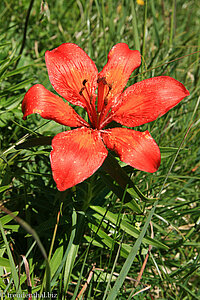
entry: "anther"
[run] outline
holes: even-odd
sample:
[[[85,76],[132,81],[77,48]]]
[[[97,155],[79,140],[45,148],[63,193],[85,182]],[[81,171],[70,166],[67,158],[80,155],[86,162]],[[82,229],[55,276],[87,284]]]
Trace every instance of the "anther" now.
[[[111,84],[107,84],[107,85],[109,89],[109,92],[112,88],[112,85]]]
[[[86,84],[88,80],[84,79],[82,83],[83,85],[84,87],[85,85]]]
[[[90,95],[90,104],[92,104],[93,97],[94,96]]]
[[[79,93],[81,95],[83,95],[83,90],[84,92],[85,87],[82,87]]]
[[[82,83],[83,85],[83,86],[80,91],[79,94],[85,98],[83,94],[83,91],[87,91],[86,92],[89,98],[90,104],[92,104],[93,96],[92,94],[91,96],[87,88],[86,83],[89,81],[85,79],[84,79]]]
[[[108,104],[108,98],[106,96],[104,100],[104,105],[107,106]]]
[[[102,82],[103,84],[108,86],[110,92],[111,88],[112,90],[112,85],[107,82],[105,77],[102,77],[97,79],[97,83],[98,83]]]
[[[107,85],[106,78],[104,77],[99,78],[97,79],[97,83],[103,82],[102,83],[105,85]]]

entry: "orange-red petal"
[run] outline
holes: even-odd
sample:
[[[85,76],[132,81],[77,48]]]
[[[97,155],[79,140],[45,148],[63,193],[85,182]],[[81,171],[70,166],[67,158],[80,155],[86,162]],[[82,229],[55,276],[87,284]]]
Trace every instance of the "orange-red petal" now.
[[[107,101],[112,98],[112,102],[116,98],[118,94],[122,92],[131,74],[136,68],[140,66],[141,62],[140,52],[136,50],[130,50],[127,44],[123,43],[119,43],[114,46],[110,51],[108,55],[108,61],[101,72],[99,73],[98,78],[99,83],[98,92],[99,97],[98,98],[98,104],[99,106],[98,111],[101,111],[102,107],[102,102],[108,93]],[[108,90],[110,86],[110,91]]]
[[[96,98],[95,91],[97,87],[97,78],[98,72],[95,64],[85,52],[81,48],[74,44],[70,43],[64,43],[57,48],[51,51],[46,51],[45,56],[46,63],[50,80],[52,85],[57,92],[68,101],[73,104],[81,106],[85,108],[92,103],[94,103]]]
[[[143,132],[139,132],[134,130],[123,128],[115,128],[103,131],[102,136],[104,142],[108,148],[116,152],[119,156],[122,161],[137,169],[151,173],[155,172],[159,168],[161,159],[159,147],[158,146],[148,131]]]
[[[69,104],[64,102],[62,98],[61,98],[49,91],[41,84],[37,84],[32,87],[29,90],[25,95],[22,104],[23,119],[26,119],[27,116],[31,114],[36,113],[40,114],[43,118],[56,121],[56,122],[66,126],[79,127],[84,126],[89,126],[87,122],[78,115],[75,111]]]
[[[113,120],[117,121],[123,125],[132,127],[137,126],[153,121],[160,116],[164,115],[165,113],[176,105],[184,98],[189,95],[189,91],[185,88],[183,84],[171,77],[165,76],[161,76],[144,80],[133,85],[126,89],[124,93],[122,94],[120,103],[118,104],[118,108],[113,108]]]
[[[52,142],[53,149],[51,153],[51,165],[54,179],[57,185],[57,187],[61,192],[83,181],[94,173],[102,164],[108,153],[101,139],[100,134],[98,131],[90,129],[84,127],[69,131],[60,133],[55,136]]]

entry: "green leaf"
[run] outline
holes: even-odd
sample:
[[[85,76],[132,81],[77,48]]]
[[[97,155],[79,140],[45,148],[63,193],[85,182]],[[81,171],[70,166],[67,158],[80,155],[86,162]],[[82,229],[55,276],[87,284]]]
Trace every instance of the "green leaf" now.
[[[73,227],[72,233],[70,239],[73,242],[68,244],[68,253],[67,258],[65,264],[64,278],[63,281],[64,287],[64,291],[67,292],[69,282],[74,265],[75,261],[78,251],[83,232],[85,217],[85,216],[84,212],[77,212],[74,210],[73,209],[72,222],[72,229]]]
[[[16,69],[12,71],[8,72],[1,77],[2,79],[13,76],[19,74],[20,74],[27,69],[30,68],[31,65],[26,65],[28,66],[24,66]]]
[[[172,147],[158,147],[160,148],[161,156],[162,160],[163,158],[167,158],[175,154],[176,154],[176,153],[178,150],[178,148]],[[188,151],[187,149],[181,149],[180,151],[184,152],[185,153],[189,152]]]
[[[10,185],[5,185],[7,186],[1,186],[0,189],[0,193],[5,191],[6,190],[10,188]]]
[[[188,288],[184,285],[180,283],[177,283],[183,290],[188,291],[186,292],[192,296],[192,299],[196,299],[199,300],[199,296],[192,292],[191,289]]]
[[[127,276],[130,269],[137,253],[143,240],[150,222],[155,210],[156,205],[154,205],[154,206],[149,214],[142,230],[140,233],[140,234],[129,254],[128,257],[125,262],[115,283],[108,295],[107,300],[111,300],[116,299],[117,296],[121,287],[123,284],[126,277]]]
[[[101,242],[105,245],[110,249],[112,249],[113,245],[113,238],[109,236],[108,235],[106,232],[101,229],[97,229],[99,228],[95,225],[90,223],[88,225],[96,234],[96,231],[100,239],[101,240],[96,242],[102,243]],[[122,257],[127,258],[128,255],[131,248],[131,246],[129,245],[122,244],[120,253]],[[119,245],[119,244],[116,240],[115,243]],[[88,241],[90,240],[89,238]]]
[[[3,267],[10,268],[10,263],[9,259],[1,257],[0,258],[0,266]]]
[[[16,91],[20,89],[24,88],[29,84],[33,82],[33,79],[27,79],[17,84],[13,85],[12,85],[3,92],[2,93],[1,95],[3,95],[1,96],[5,95],[10,92]]]
[[[47,136],[40,136],[42,137],[32,138],[28,139],[21,143],[19,143],[14,147],[18,150],[19,149],[26,149],[37,146],[50,145],[51,145],[51,144],[53,137]]]
[[[2,226],[3,226],[8,223],[12,220],[13,220],[13,217],[9,215],[6,215],[0,218],[0,219]],[[11,213],[15,216],[16,216],[20,213],[16,211],[16,212]]]
[[[50,261],[51,277],[53,277],[53,276],[57,270],[62,260],[63,256],[63,246],[61,246],[57,248],[54,253]]]
[[[114,224],[116,224],[117,220],[117,214],[112,213],[108,211],[106,214],[106,209],[99,206],[90,206],[90,208],[97,212],[101,215],[104,216],[105,214],[105,218]],[[123,219],[120,223],[120,228],[127,233],[135,238],[138,238],[140,234],[140,231],[124,220]],[[155,239],[149,238],[151,237],[147,237],[143,239],[143,242],[156,247],[167,250],[169,249],[169,247],[160,242]]]

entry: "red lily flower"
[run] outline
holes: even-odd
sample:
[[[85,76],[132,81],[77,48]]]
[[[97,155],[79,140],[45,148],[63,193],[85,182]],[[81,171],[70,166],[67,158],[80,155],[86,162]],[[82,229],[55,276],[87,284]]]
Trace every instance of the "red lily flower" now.
[[[66,43],[53,50],[46,52],[45,57],[50,81],[56,92],[72,104],[83,107],[88,114],[89,122],[80,117],[71,106],[58,96],[47,90],[44,86],[37,84],[30,88],[23,99],[22,110],[24,114],[23,119],[33,113],[39,113],[43,118],[52,120],[67,126],[77,127],[77,129],[57,134],[52,140],[51,165],[54,179],[59,190],[63,191],[83,181],[94,173],[102,164],[108,153],[107,148],[116,152],[122,161],[140,170],[148,172],[155,172],[160,164],[160,150],[148,131],[140,132],[125,128],[109,128],[108,124],[112,121],[131,127],[138,126],[153,121],[176,105],[185,97],[189,95],[187,89],[179,82],[171,77],[165,76],[156,77],[144,80],[129,87],[123,92],[125,86],[131,74],[141,63],[140,53],[136,50],[132,50],[124,43],[117,44],[110,50],[107,63],[99,74],[96,66],[87,54],[75,44]],[[94,93],[98,86],[98,94]]]

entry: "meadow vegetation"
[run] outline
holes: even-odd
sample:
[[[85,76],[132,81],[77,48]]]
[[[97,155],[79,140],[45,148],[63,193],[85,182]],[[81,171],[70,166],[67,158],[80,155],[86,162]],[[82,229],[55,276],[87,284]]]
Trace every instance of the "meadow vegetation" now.
[[[200,278],[200,241],[199,237],[200,221],[200,193],[199,189],[200,169],[200,149],[199,110],[200,60],[200,3],[196,0],[182,1],[146,0],[143,5],[137,4],[143,1],[125,0],[88,0],[28,1],[2,0],[0,6],[0,175],[1,214],[0,219],[0,295],[19,294],[22,299],[29,292],[39,294],[58,299],[142,299],[170,299],[191,300],[200,298],[199,282]],[[142,64],[131,76],[128,85],[151,77],[165,75],[170,76],[183,83],[191,94],[165,115],[153,122],[134,128],[140,131],[148,130],[160,147],[162,159],[159,170],[152,174],[136,170],[121,162],[117,157],[119,178],[125,172],[126,178],[131,179],[124,188],[102,167],[93,175],[83,182],[63,192],[58,191],[52,175],[49,157],[51,149],[50,139],[58,133],[69,129],[52,121],[48,121],[35,114],[28,117],[26,121],[22,120],[21,104],[25,94],[32,85],[40,83],[53,92],[48,76],[44,58],[45,52],[53,49],[66,42],[75,43],[91,57],[100,71],[106,63],[109,50],[116,44],[122,42],[127,43],[130,49],[139,49],[142,55]],[[80,107],[75,107],[76,111],[84,118],[84,110]]]

